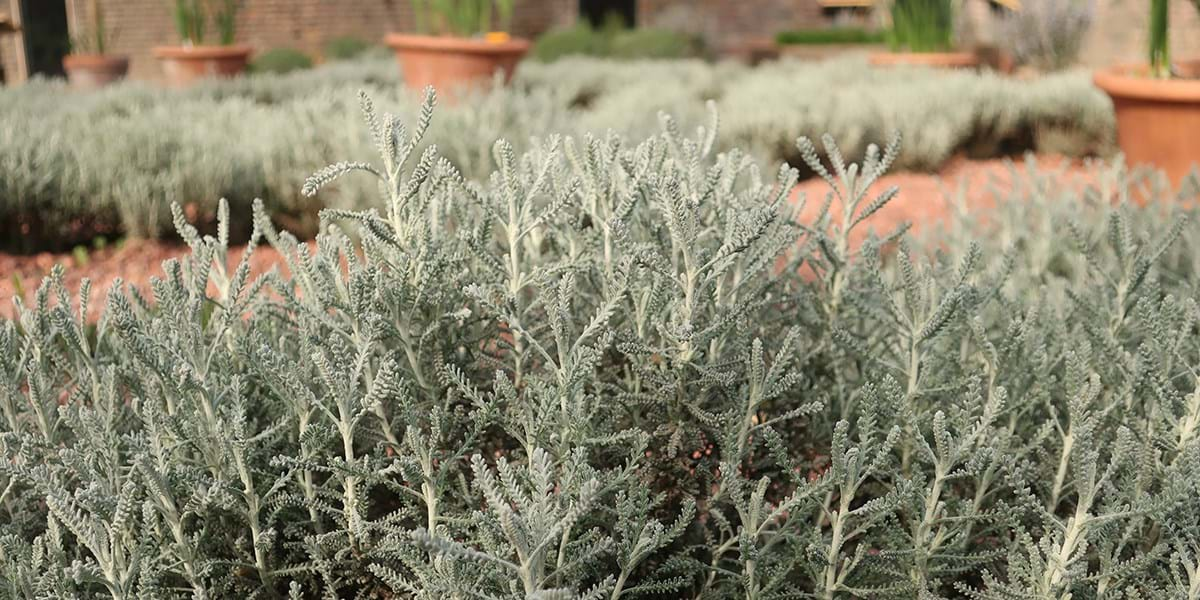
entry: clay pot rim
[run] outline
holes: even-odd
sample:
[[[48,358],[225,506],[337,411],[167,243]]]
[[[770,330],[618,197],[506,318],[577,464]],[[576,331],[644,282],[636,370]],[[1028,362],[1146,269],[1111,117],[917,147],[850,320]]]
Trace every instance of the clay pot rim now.
[[[975,53],[962,51],[940,52],[914,52],[884,51],[882,52],[873,52],[869,57],[870,64],[877,66],[907,65],[916,66],[943,67],[978,67],[981,63],[979,58]]]
[[[1142,64],[1134,65],[1119,65],[1096,71],[1093,76],[1093,83],[1112,97],[1135,99],[1161,102],[1200,103],[1200,79],[1157,79],[1144,76],[1149,66]],[[1194,70],[1200,70],[1200,60],[1186,61]]]
[[[153,55],[160,59],[188,59],[201,60],[248,57],[253,51],[253,47],[245,44],[235,44],[226,46],[216,45],[178,46],[159,46],[152,49]]]
[[[111,66],[127,65],[130,60],[128,56],[124,55],[101,54],[89,53],[72,53],[63,57],[63,64],[65,68],[80,67],[88,67]]]
[[[384,44],[395,50],[413,50],[451,52],[477,54],[518,54],[527,52],[532,44],[528,40],[521,38],[512,38],[506,41],[498,42],[489,41],[482,39],[451,36],[439,36],[395,33],[385,35]]]

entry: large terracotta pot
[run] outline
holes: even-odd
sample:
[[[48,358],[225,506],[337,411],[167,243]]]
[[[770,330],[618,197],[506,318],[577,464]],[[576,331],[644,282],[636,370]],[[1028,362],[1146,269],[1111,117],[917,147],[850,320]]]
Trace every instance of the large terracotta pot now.
[[[1099,71],[1094,74],[1094,83],[1112,98],[1116,115],[1118,144],[1129,164],[1151,164],[1164,171],[1173,184],[1177,185],[1200,160],[1200,60],[1176,64],[1181,79],[1155,79],[1147,76],[1148,68],[1144,66],[1119,66]]]
[[[63,66],[70,84],[77,89],[85,90],[96,89],[108,85],[124,78],[128,72],[129,58],[122,56],[87,54],[71,54],[63,57]]]
[[[432,85],[442,98],[452,99],[455,92],[464,88],[483,85],[491,81],[497,71],[501,71],[506,82],[511,78],[517,64],[529,49],[530,43],[523,39],[509,39],[501,41],[491,41],[482,39],[399,34],[390,34],[385,37],[385,43],[395,51],[407,87],[419,90]]]
[[[869,63],[875,66],[893,66],[897,65],[920,66],[940,68],[977,68],[980,64],[979,58],[975,53],[967,52],[878,52],[870,54]]]
[[[154,47],[153,53],[162,63],[164,73],[169,84],[178,87],[186,86],[202,79],[217,77],[223,78],[234,77],[244,72],[253,49],[246,45],[231,45],[227,46],[178,46]]]

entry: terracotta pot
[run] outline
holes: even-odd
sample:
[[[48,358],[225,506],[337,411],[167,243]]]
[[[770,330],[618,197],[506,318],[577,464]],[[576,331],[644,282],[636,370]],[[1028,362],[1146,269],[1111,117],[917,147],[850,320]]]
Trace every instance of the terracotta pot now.
[[[63,67],[66,72],[68,80],[73,87],[84,90],[100,88],[122,79],[127,75],[129,64],[129,58],[122,56],[87,54],[71,54],[63,57]]]
[[[1177,64],[1181,79],[1155,79],[1147,76],[1147,66],[1119,66],[1099,71],[1094,74],[1094,83],[1112,98],[1116,115],[1118,144],[1129,164],[1151,164],[1164,171],[1174,185],[1178,185],[1200,158],[1200,60]]]
[[[980,64],[979,58],[975,53],[965,52],[878,52],[870,55],[869,64],[876,66],[893,66],[897,65],[920,66],[939,68],[977,68]]]
[[[178,87],[186,86],[203,79],[217,77],[226,78],[236,76],[244,72],[253,49],[246,45],[232,45],[228,46],[170,46],[153,48],[153,55],[161,61],[164,73],[169,84]]]
[[[405,82],[409,88],[419,90],[432,85],[437,91],[440,98],[451,99],[457,89],[487,85],[497,71],[502,71],[505,82],[510,80],[517,64],[529,49],[530,43],[523,39],[510,39],[502,41],[491,41],[482,39],[398,34],[390,34],[385,37],[385,43],[395,51]]]

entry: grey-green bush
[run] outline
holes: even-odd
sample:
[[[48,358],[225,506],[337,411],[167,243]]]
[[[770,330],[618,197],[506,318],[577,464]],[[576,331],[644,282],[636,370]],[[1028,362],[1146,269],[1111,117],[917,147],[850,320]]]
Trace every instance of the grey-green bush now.
[[[1108,153],[1113,135],[1112,105],[1083,72],[1068,72],[1032,81],[1017,81],[992,75],[912,69],[872,69],[859,59],[813,64],[782,62],[753,69],[731,63],[710,64],[699,60],[618,62],[574,57],[551,64],[525,63],[510,87],[497,87],[442,111],[428,138],[471,180],[489,176],[491,143],[504,136],[520,150],[553,133],[602,135],[610,129],[639,142],[655,129],[653,114],[664,109],[689,128],[705,123],[705,101],[716,100],[726,122],[716,142],[718,149],[745,147],[762,167],[781,160],[804,166],[793,144],[795,137],[833,133],[849,156],[862,157],[868,142],[901,130],[908,140],[897,159],[897,169],[937,169],[950,155],[966,151],[981,157],[1028,149],[1057,151],[1076,156]],[[318,169],[327,155],[361,156],[368,147],[353,131],[357,110],[345,98],[345,89],[365,88],[389,109],[415,113],[421,100],[399,87],[393,58],[366,58],[283,75],[264,75],[177,91],[158,90],[133,82],[60,101],[69,92],[58,83],[39,82],[0,93],[0,222],[6,229],[0,240],[62,241],[82,223],[94,223],[135,235],[154,236],[170,233],[170,203],[194,204],[201,215],[215,216],[215,199],[226,196],[236,214],[245,212],[254,198],[263,198],[266,209],[300,232],[312,233],[319,206],[352,209],[367,206],[374,188],[361,180],[346,182],[315,200],[302,197],[296,182],[302,174]],[[1049,147],[1042,139],[1063,140]]]
[[[763,171],[741,151],[716,152],[717,121],[690,134],[665,117],[660,133],[637,145],[618,136],[548,137],[521,154],[503,140],[493,145],[494,173],[470,182],[421,138],[431,129],[432,101],[408,120],[379,114],[365,95],[361,103],[377,158],[348,156],[306,180],[306,196],[355,177],[378,182],[383,199],[370,211],[328,210],[315,249],[275,227],[260,204],[253,211],[254,244],[269,243],[286,257],[288,270],[250,278],[249,259],[227,264],[228,223],[241,217],[221,203],[217,234],[203,237],[175,211],[177,229],[193,249],[144,290],[117,285],[95,327],[80,318],[91,299],[85,282],[77,311],[57,269],[15,321],[0,322],[0,580],[5,597],[214,598],[218,597],[579,598],[1186,598],[1200,586],[1200,348],[1197,226],[1160,187],[1145,187],[1114,164],[1074,189],[1053,173],[1021,172],[990,214],[971,213],[928,240],[905,240],[902,230],[855,239],[897,192],[865,193],[898,156],[896,141],[850,166],[828,140],[825,157],[805,138],[799,154],[831,187],[815,220],[797,220],[793,168]],[[1143,209],[1113,202],[1145,188],[1155,197]]]
[[[609,41],[607,33],[595,29],[585,23],[579,23],[570,27],[553,29],[543,34],[536,39],[530,51],[530,55],[535,59],[545,62],[551,62],[567,56],[589,56],[598,57],[607,55],[609,50]]]
[[[372,44],[363,39],[351,36],[342,36],[331,39],[327,42],[324,48],[324,57],[329,60],[349,60],[358,57],[372,48]]]
[[[532,57],[545,63],[571,56],[585,56],[610,58],[619,60],[680,59],[702,57],[704,53],[703,40],[697,36],[673,30],[652,28],[624,28],[618,19],[598,30],[583,22],[570,27],[551,30],[538,38],[531,50]]]
[[[609,56],[619,59],[676,59],[700,57],[705,53],[702,38],[691,34],[667,29],[645,28],[635,28],[618,32],[613,36],[609,50]]]
[[[299,50],[288,48],[276,48],[255,55],[249,66],[250,71],[254,73],[272,73],[281,74],[299,70],[312,69],[313,62],[311,57]]]

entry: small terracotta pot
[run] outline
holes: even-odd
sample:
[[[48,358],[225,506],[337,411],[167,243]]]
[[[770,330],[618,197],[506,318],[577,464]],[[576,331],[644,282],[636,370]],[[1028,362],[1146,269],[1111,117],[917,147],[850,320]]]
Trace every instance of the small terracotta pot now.
[[[462,88],[477,87],[489,83],[497,70],[502,71],[505,83],[510,80],[517,64],[530,48],[528,40],[514,38],[503,41],[490,41],[481,39],[399,34],[390,34],[385,37],[385,43],[395,51],[406,84],[409,88],[419,90],[432,85],[437,91],[440,98],[451,99],[456,91]]]
[[[86,90],[101,88],[124,78],[128,71],[129,59],[123,56],[88,54],[71,54],[63,57],[63,66],[70,84],[77,89]]]
[[[874,66],[894,66],[898,65],[919,66],[939,68],[977,68],[980,64],[979,58],[976,54],[968,52],[878,52],[870,55],[869,63]]]
[[[153,55],[161,61],[168,83],[173,86],[180,87],[186,86],[206,78],[225,78],[237,76],[245,71],[253,49],[247,45],[231,45],[229,46],[170,46],[153,48]]]
[[[1099,71],[1094,74],[1094,83],[1112,98],[1116,115],[1118,144],[1129,164],[1151,164],[1164,171],[1174,186],[1178,184],[1200,160],[1200,60],[1176,64],[1182,79],[1156,79],[1148,77],[1148,69],[1145,65],[1133,66],[1119,66]]]

